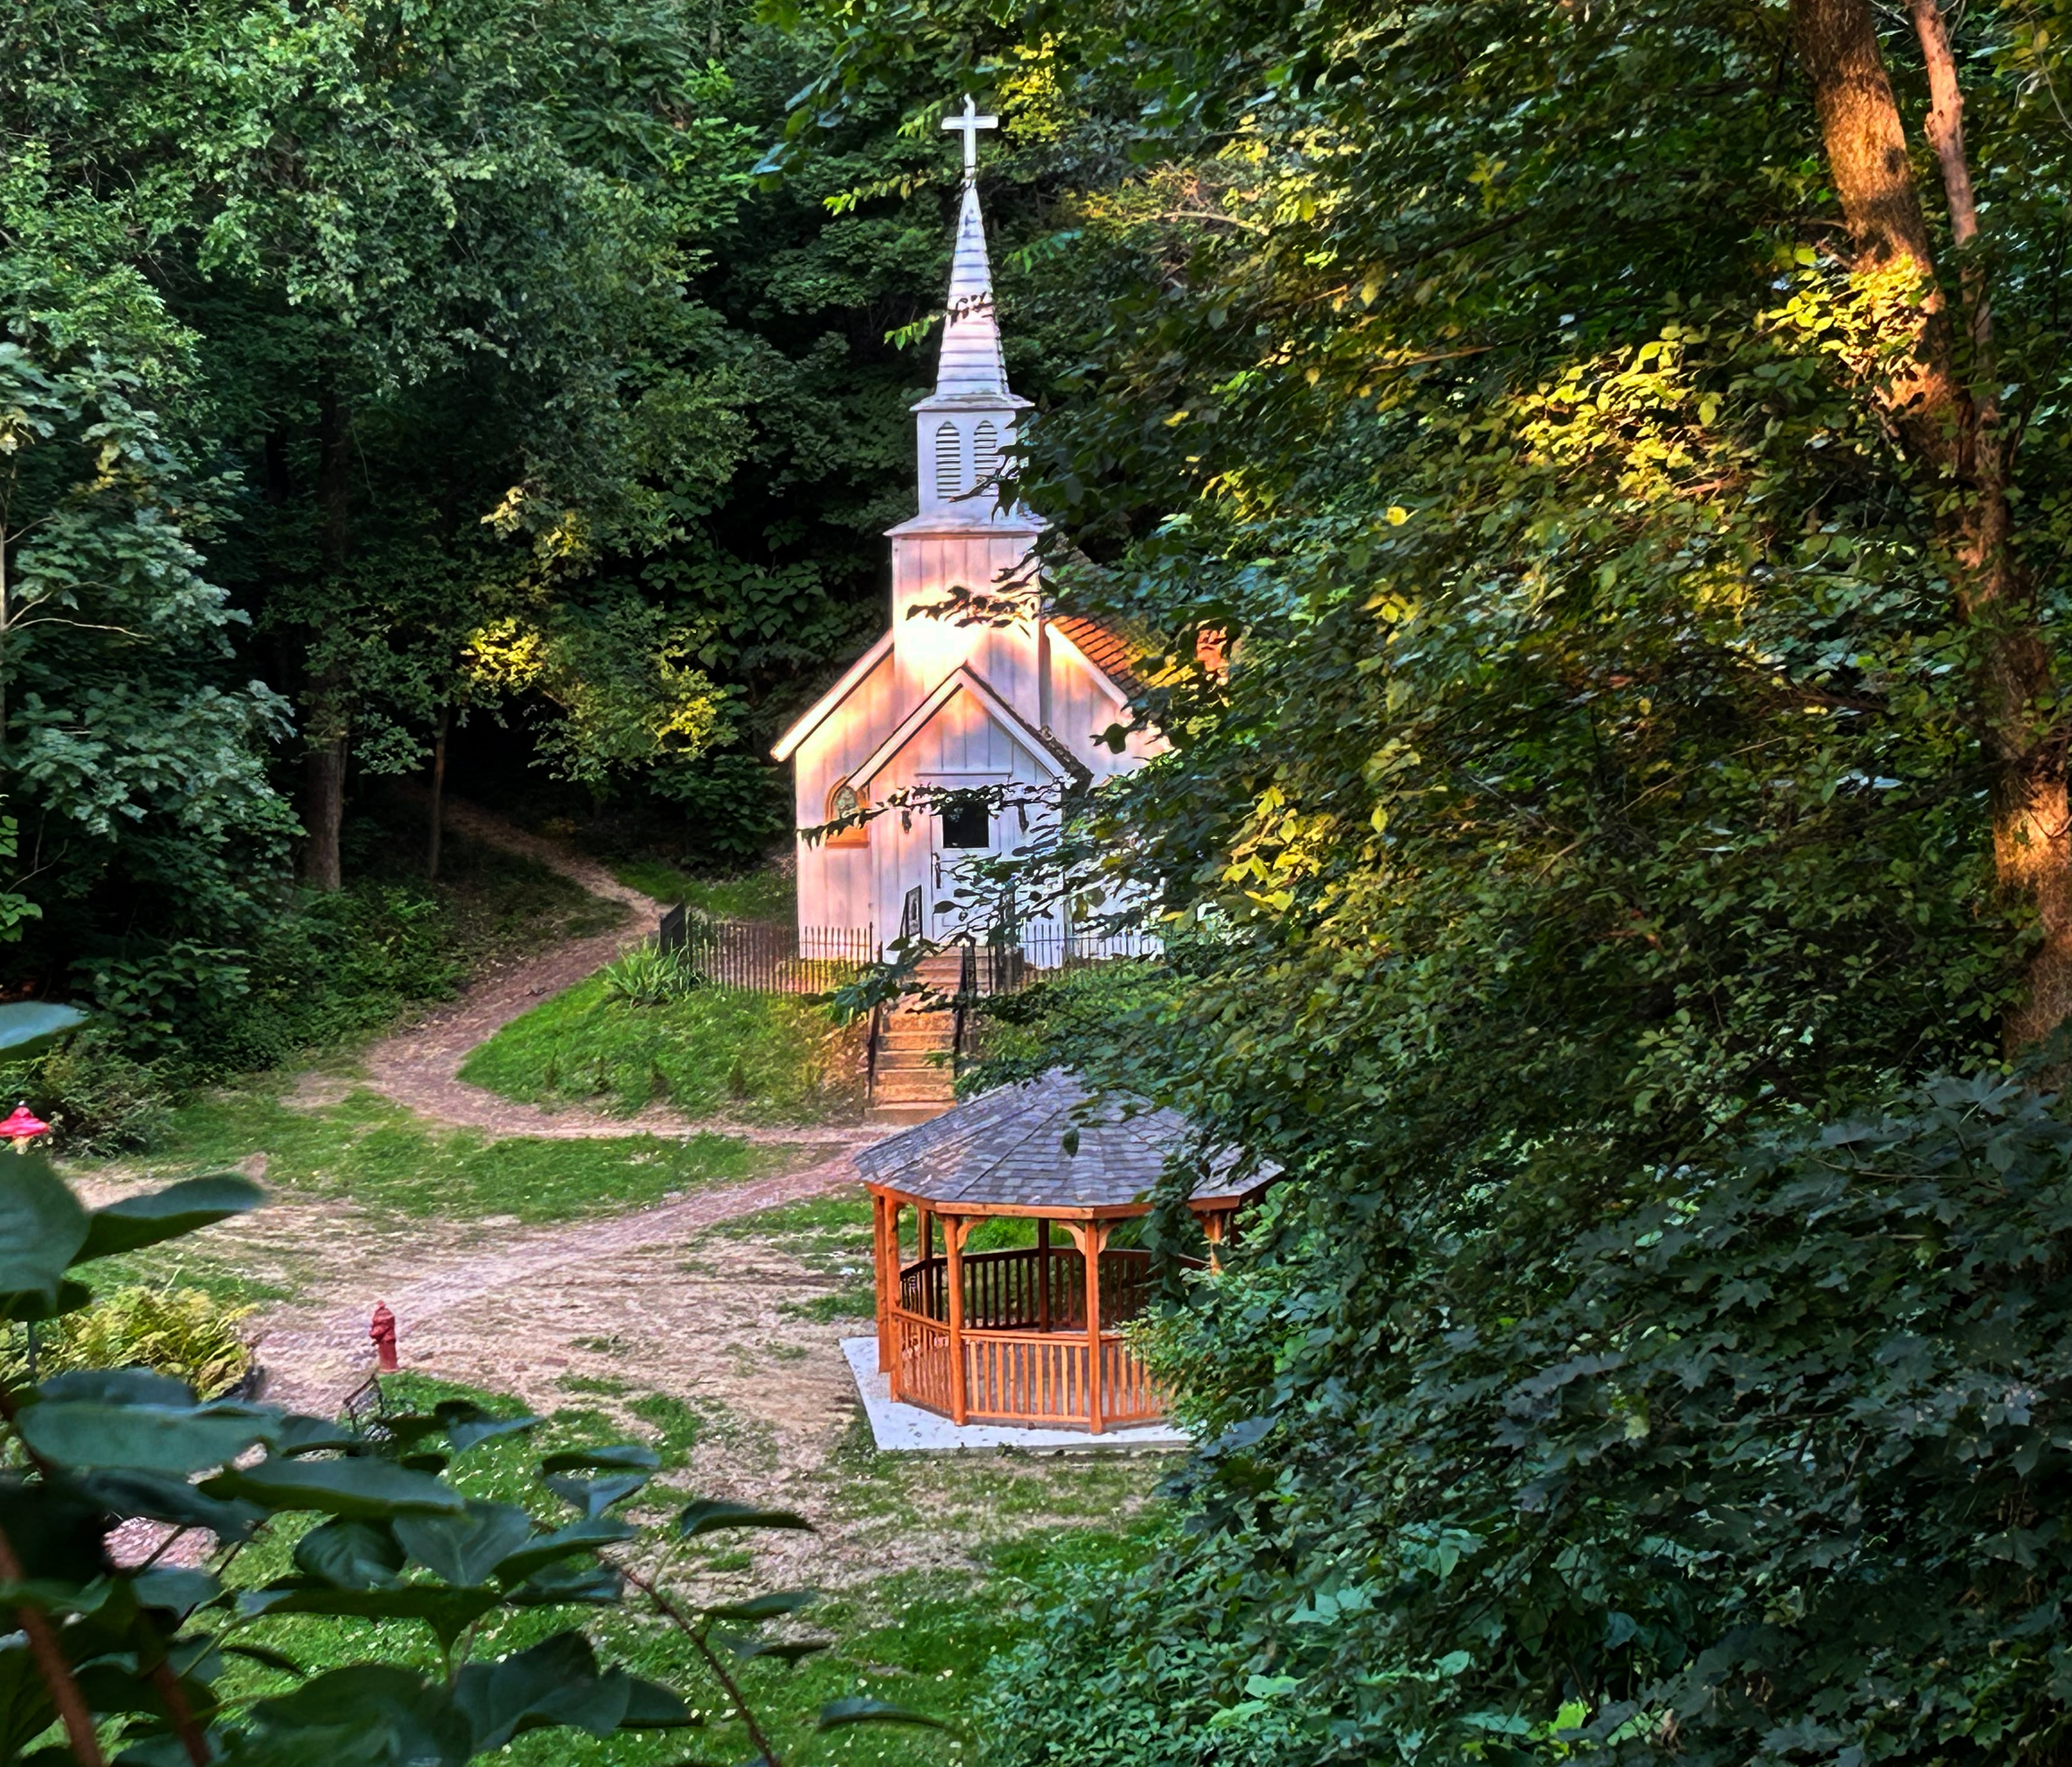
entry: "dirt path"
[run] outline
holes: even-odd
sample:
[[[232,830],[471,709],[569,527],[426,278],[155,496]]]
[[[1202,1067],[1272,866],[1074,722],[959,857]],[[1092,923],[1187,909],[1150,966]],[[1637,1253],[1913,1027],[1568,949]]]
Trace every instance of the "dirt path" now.
[[[800,1164],[787,1173],[705,1189],[640,1211],[557,1226],[525,1227],[508,1220],[377,1219],[348,1201],[282,1196],[278,1207],[207,1231],[245,1268],[273,1266],[306,1297],[273,1307],[257,1324],[269,1400],[330,1416],[372,1368],[367,1317],[378,1300],[397,1315],[403,1367],[515,1398],[544,1416],[594,1417],[604,1430],[655,1438],[668,1456],[667,1489],[791,1506],[812,1517],[820,1531],[725,1542],[687,1568],[701,1585],[736,1593],[776,1585],[861,1586],[890,1573],[981,1568],[992,1544],[1037,1529],[1115,1523],[1144,1502],[1158,1473],[1153,1464],[878,1456],[872,1452],[840,1340],[869,1330],[872,1248],[866,1210],[842,1207],[748,1218],[857,1190],[853,1149],[890,1132],[884,1126],[784,1131],[683,1120],[658,1112],[630,1119],[535,1110],[459,1083],[456,1070],[471,1048],[543,998],[582,979],[641,935],[657,906],[564,850],[464,805],[454,808],[454,827],[526,853],[640,916],[630,928],[576,942],[481,983],[461,1000],[377,1047],[367,1064],[376,1089],[426,1117],[500,1134],[572,1138],[712,1131],[800,1145]]]
[[[810,1164],[763,1178],[707,1190],[657,1207],[565,1226],[483,1233],[489,1223],[428,1223],[403,1233],[305,1218],[295,1225],[344,1239],[312,1300],[271,1310],[262,1320],[260,1354],[269,1372],[269,1399],[329,1416],[372,1366],[366,1322],[374,1300],[385,1300],[399,1319],[406,1362],[417,1366],[487,1363],[483,1383],[504,1391],[538,1391],[566,1361],[558,1333],[538,1329],[526,1304],[569,1289],[619,1286],[630,1258],[680,1251],[692,1238],[717,1224],[786,1204],[838,1192],[858,1181],[848,1151],[889,1132],[881,1125],[781,1128],[689,1118],[661,1107],[614,1117],[574,1107],[553,1112],[507,1099],[459,1080],[457,1071],[475,1047],[542,1001],[584,980],[646,935],[666,906],[622,884],[599,864],[468,803],[448,800],[447,826],[475,840],[522,854],[631,913],[626,926],[566,943],[479,980],[459,998],[374,1046],[365,1058],[365,1085],[424,1118],[499,1136],[571,1139],[721,1133],[758,1143],[794,1145]],[[352,1083],[311,1075],[300,1091],[309,1103]]]
[[[462,1344],[487,1354],[503,1390],[535,1389],[566,1360],[521,1321],[485,1334],[476,1313],[492,1296],[524,1306],[569,1284],[610,1283],[629,1254],[680,1249],[715,1225],[791,1203],[841,1192],[859,1181],[848,1152],[803,1169],[712,1189],[658,1207],[569,1225],[512,1231],[485,1247],[478,1228],[440,1242],[415,1236],[361,1264],[352,1274],[350,1298],[336,1285],[310,1303],[271,1311],[263,1321],[257,1349],[268,1372],[267,1399],[319,1415],[331,1415],[372,1366],[367,1322],[374,1300],[385,1301],[399,1321],[401,1344],[408,1363],[445,1365]]]
[[[462,800],[447,800],[446,826],[471,838],[528,857],[590,893],[630,910],[630,923],[606,932],[565,943],[477,982],[458,998],[375,1045],[364,1057],[366,1086],[430,1120],[504,1136],[580,1139],[646,1134],[675,1138],[713,1132],[759,1144],[810,1142],[861,1144],[883,1132],[871,1128],[783,1129],[734,1123],[725,1119],[691,1119],[661,1106],[629,1116],[606,1116],[574,1106],[555,1110],[505,1099],[459,1079],[458,1071],[472,1050],[542,1001],[577,984],[646,937],[668,906],[621,883],[602,865]],[[298,1096],[310,1103],[328,1102],[350,1088],[328,1076],[312,1076]]]

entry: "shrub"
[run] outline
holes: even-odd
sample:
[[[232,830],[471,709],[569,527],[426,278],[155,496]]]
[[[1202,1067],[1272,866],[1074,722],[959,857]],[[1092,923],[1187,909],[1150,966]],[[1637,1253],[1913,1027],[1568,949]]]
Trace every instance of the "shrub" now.
[[[68,1314],[40,1329],[37,1372],[47,1377],[74,1370],[142,1368],[177,1379],[205,1399],[217,1397],[236,1385],[250,1367],[253,1355],[238,1329],[253,1309],[219,1302],[202,1289],[169,1282],[158,1287],[133,1286],[113,1289],[85,1309]],[[7,1378],[18,1380],[26,1371],[26,1354],[18,1354]]]
[[[110,1032],[90,1027],[35,1060],[0,1069],[0,1098],[25,1100],[53,1127],[60,1149],[69,1155],[105,1156],[146,1146],[162,1133],[171,1120],[171,1104],[159,1070],[130,1055]]]
[[[1991,1079],[1934,1083],[1891,1119],[1801,1132],[1657,1176],[1656,1194],[1606,1218],[1512,1195],[1464,1205],[1446,1233],[1388,1216],[1198,1286],[1201,1309],[1167,1323],[1157,1370],[1182,1387],[1208,1444],[1181,1480],[1179,1524],[1151,1572],[1075,1589],[1046,1613],[1040,1642],[1001,1666],[995,1706],[1004,1763],[1234,1767],[1383,1758],[1412,1737],[1420,1761],[1640,1762],[1670,1754],[1693,1767],[1817,1757],[1862,1764],[2057,1760],[2066,1735],[2072,1543],[2061,1524],[2072,1487],[2072,1130],[2022,1088]],[[1291,1190],[1260,1232],[1303,1235],[1315,1201]],[[1358,1356],[1360,1380],[1319,1381],[1314,1365]],[[1349,1285],[1340,1273],[1355,1243],[1367,1275]],[[1061,1717],[1057,1687],[1082,1692]]]
[[[684,952],[647,942],[627,951],[602,971],[604,990],[608,997],[641,1007],[660,1006],[684,997],[704,984],[704,979]]]
[[[471,1498],[449,1474],[454,1460],[538,1428],[541,1418],[495,1415],[468,1398],[383,1417],[378,1432],[261,1405],[200,1402],[179,1382],[137,1369],[68,1372],[27,1389],[0,1375],[0,1539],[17,1631],[0,1644],[0,1761],[14,1761],[60,1723],[70,1748],[39,1748],[35,1761],[171,1762],[446,1764],[504,1756],[513,1737],[544,1728],[576,1728],[594,1737],[738,1722],[768,1767],[778,1761],[729,1662],[801,1653],[800,1641],[758,1637],[765,1621],[796,1618],[815,1599],[799,1591],[701,1606],[671,1547],[743,1529],[805,1528],[804,1518],[748,1502],[695,1500],[648,1532],[612,1513],[641,1494],[660,1460],[643,1443],[568,1447],[537,1456],[508,1502]],[[231,1177],[200,1178],[89,1212],[38,1153],[0,1163],[0,1317],[72,1317],[88,1304],[95,1261],[156,1243],[257,1206],[257,1187]],[[681,1633],[707,1673],[699,1706],[602,1658],[590,1629],[603,1613],[633,1609],[636,1591],[643,1614]],[[212,1535],[216,1551],[208,1570],[116,1559],[109,1535],[129,1520]],[[298,1666],[310,1615],[344,1619],[344,1663],[313,1674]],[[913,1713],[851,1697],[822,1707],[819,1728],[916,1720]]]

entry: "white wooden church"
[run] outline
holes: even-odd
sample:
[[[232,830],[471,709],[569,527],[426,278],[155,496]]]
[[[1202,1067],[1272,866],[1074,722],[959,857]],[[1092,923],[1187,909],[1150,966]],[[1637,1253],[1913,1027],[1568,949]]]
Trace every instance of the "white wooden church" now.
[[[1114,724],[1128,722],[1128,648],[1111,631],[1054,609],[1029,570],[1039,520],[998,495],[999,463],[1030,402],[1013,395],[1007,383],[976,179],[976,130],[995,125],[967,100],[963,114],[944,123],[964,133],[965,170],[935,391],[915,405],[919,512],[891,530],[890,627],[775,745],[774,758],[794,764],[796,824],[803,832],[898,799],[914,788],[1034,787],[1113,775],[1139,766],[1159,744],[1140,734],[1119,754],[1100,738]],[[894,939],[918,886],[924,935],[937,939],[959,929],[940,908],[960,861],[983,852],[1010,853],[1030,838],[1019,811],[995,815],[968,803],[955,808],[888,809],[842,832],[797,847],[798,923],[801,929],[868,929],[881,942]],[[1003,623],[931,616],[959,592],[1018,602],[1020,616]]]

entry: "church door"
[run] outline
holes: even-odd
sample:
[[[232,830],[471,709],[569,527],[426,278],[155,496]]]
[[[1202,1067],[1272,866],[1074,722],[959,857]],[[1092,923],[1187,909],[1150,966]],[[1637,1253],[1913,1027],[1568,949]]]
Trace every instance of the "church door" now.
[[[941,804],[932,816],[928,903],[930,936],[939,940],[956,938],[968,931],[982,935],[993,918],[990,903],[980,894],[970,874],[974,861],[980,862],[998,849],[999,819],[991,807],[976,799],[952,799]],[[960,780],[960,786],[977,783]]]

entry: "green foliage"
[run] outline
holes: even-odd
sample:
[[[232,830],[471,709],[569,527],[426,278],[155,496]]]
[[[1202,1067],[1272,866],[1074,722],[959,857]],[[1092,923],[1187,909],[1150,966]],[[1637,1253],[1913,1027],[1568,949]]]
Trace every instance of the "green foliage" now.
[[[232,635],[246,620],[206,573],[196,543],[216,522],[223,487],[203,479],[181,409],[193,395],[194,339],[171,318],[158,291],[120,257],[119,224],[66,184],[43,150],[10,129],[15,142],[0,174],[0,732],[12,817],[6,844],[12,878],[5,929],[31,973],[64,951],[95,891],[121,895],[137,920],[170,939],[216,939],[256,918],[293,824],[266,777],[262,746],[286,731],[286,702],[232,662]]]
[[[786,771],[748,754],[717,753],[706,756],[694,765],[675,768],[655,780],[656,790],[680,807],[688,828],[694,832],[698,853],[708,865],[726,866],[754,863],[766,858],[774,848],[787,846],[795,810],[791,784]]]
[[[599,1657],[590,1627],[637,1589],[645,1607],[688,1641],[724,1709],[741,1720],[767,1767],[778,1763],[725,1659],[787,1654],[765,1624],[810,1609],[811,1592],[791,1592],[704,1606],[670,1586],[673,1543],[719,1528],[805,1527],[791,1514],[695,1502],[627,1562],[640,1528],[614,1514],[648,1485],[656,1456],[637,1443],[549,1450],[535,1461],[523,1502],[471,1497],[445,1474],[456,1460],[537,1428],[536,1417],[494,1415],[466,1399],[385,1417],[375,1433],[259,1405],[200,1401],[180,1382],[146,1372],[80,1370],[7,1395],[8,1473],[0,1481],[0,1546],[20,1628],[0,1649],[8,1696],[0,1716],[0,1755],[13,1760],[49,1736],[40,1758],[99,1761],[98,1725],[132,1762],[216,1759],[257,1767],[321,1758],[459,1766],[536,1730],[676,1732],[705,1725],[709,1712]],[[89,1213],[39,1157],[31,1153],[0,1169],[0,1290],[10,1317],[76,1315],[92,1292],[67,1274],[112,1248],[134,1249],[254,1206],[257,1187],[220,1177]],[[126,1518],[211,1530],[221,1547],[208,1569],[118,1567],[108,1556],[108,1532]],[[273,1642],[306,1615],[358,1623],[364,1642],[352,1660],[310,1674]],[[245,1546],[291,1533],[304,1515],[316,1522],[294,1539],[292,1567],[256,1581],[228,1575]],[[545,1620],[553,1629],[516,1648],[483,1647],[507,1615]],[[887,1706],[867,1712],[831,1701],[820,1723],[931,1721]],[[231,1665],[263,1670],[269,1683],[245,1692],[229,1682]],[[395,1646],[422,1629],[437,1654]]]
[[[218,1397],[237,1384],[252,1364],[253,1353],[239,1329],[255,1309],[248,1305],[224,1303],[202,1289],[169,1282],[154,1286],[124,1286],[105,1292],[91,1305],[39,1329],[36,1370],[45,1377],[74,1370],[139,1368],[177,1380],[204,1399]],[[4,1377],[17,1384],[27,1375],[26,1340],[14,1345]]]
[[[619,911],[532,860],[463,839],[452,839],[438,885],[393,881],[421,862],[406,840],[373,818],[356,818],[345,832],[349,877],[340,892],[298,892],[253,929],[245,949],[211,949],[136,939],[75,967],[101,1012],[96,1029],[26,1072],[0,1079],[60,1111],[70,1149],[92,1154],[146,1143],[160,1120],[163,1100],[194,1086],[279,1066],[307,1052],[351,1043],[388,1026],[406,1009],[450,996],[473,970],[560,937],[581,936],[614,923]]]
[[[1177,980],[1166,965],[1148,961],[1124,960],[1067,968],[1017,993],[987,997],[980,1005],[982,1060],[958,1077],[959,1095],[969,1097],[1000,1085],[1034,1079],[1058,1064],[1076,1067],[1132,1039],[1137,1025],[1151,1021],[1176,992]]]
[[[601,972],[599,979],[606,999],[635,1006],[659,1007],[684,998],[705,983],[702,975],[682,949],[645,943],[623,953]]]
[[[27,1101],[51,1124],[65,1152],[72,1156],[107,1155],[148,1144],[167,1126],[169,1107],[166,1086],[157,1070],[130,1057],[109,1032],[96,1026],[76,1035],[39,1059],[0,1069],[0,1092]]]
[[[1789,7],[1397,8],[1135,1],[1010,14],[958,4],[802,7],[846,35],[793,113],[787,164],[890,106],[919,134],[965,83],[1057,171],[1056,251],[1030,255],[1022,309],[1082,360],[1032,434],[1020,489],[1046,518],[1057,592],[1157,636],[1140,708],[1172,747],[1089,805],[1053,889],[1131,884],[1203,938],[1169,997],[1112,1042],[1034,1021],[1032,1064],[1056,1049],[1286,1169],[1289,1195],[1174,1332],[1168,1375],[1216,1427],[1256,1424],[1199,1457],[1174,1535],[1137,1586],[1090,1579],[1012,1672],[997,1731],[1007,1761],[1289,1763],[1376,1758],[2041,1759],[2060,1748],[2066,1683],[2049,1681],[2064,1569],[2023,1531],[2014,1572],[1967,1547],[2055,1512],[2063,1473],[2016,1410],[2046,1418],[2058,1376],[2051,1130],[1998,1138],[2033,1191],[1967,1177],[1934,1110],[1864,1166],[1827,1196],[1807,1124],[1849,1121],[1932,1075],[1990,1064],[2034,936],[1993,887],[1987,680],[1943,524],[1971,490],[1928,475],[1894,442],[1887,398],[1908,346],[1892,297],[1840,224]],[[2063,676],[2067,402],[2058,255],[2069,139],[2034,96],[2061,82],[2066,36],[2057,9],[1951,10],[1982,237],[1956,249],[1923,136],[1912,140],[1949,308],[1988,286],[2016,513],[2009,545],[2037,581],[2036,630]],[[1640,1236],[1717,1206],[1716,1268],[1651,1264]],[[1910,130],[1928,99],[1914,31],[1874,14]],[[1776,1202],[1734,1222],[1737,1149],[1778,1146]],[[1893,1197],[1937,1185],[1926,1225]]]
[[[722,1115],[777,1123],[816,1121],[853,1107],[856,1081],[851,1046],[837,1035],[825,1010],[794,997],[706,986],[661,1005],[635,1005],[611,996],[607,978],[600,976],[567,991],[507,1025],[471,1054],[462,1069],[462,1079],[514,1099],[537,1103],[586,1102],[630,1113],[657,1102],[693,1116]]]
[[[1158,1362],[1186,1385],[1211,1447],[1186,1476],[1188,1526],[1153,1572],[1102,1601],[1061,1604],[1046,1649],[1026,1654],[1001,1684],[1002,1734],[1014,1734],[1075,1664],[1101,1694],[1013,1760],[1260,1761],[1334,1758],[1411,1736],[1430,1757],[1654,1759],[1672,1734],[1679,1756],[1703,1762],[1767,1758],[1784,1726],[1807,1748],[1870,1760],[2004,1759],[2046,1746],[2065,1723],[2060,1614],[2070,1580],[2054,1521],[2070,1474],[2062,1450],[2072,1134],[2033,1097],[2004,1082],[1942,1080],[1907,1100],[1901,1115],[1784,1138],[1672,1175],[1608,1226],[1577,1219],[1550,1238],[1542,1212],[1494,1196],[1452,1206],[1459,1237],[1444,1243],[1379,1218],[1350,1247],[1281,1210],[1293,1250],[1243,1283],[1209,1283],[1200,1312],[1170,1323]],[[1281,1551],[1299,1554],[1305,1576],[1259,1602],[1228,1585],[1222,1565]],[[1342,1282],[1348,1251],[1388,1275],[1315,1311],[1318,1281]],[[1369,1369],[1356,1396],[1321,1376],[1351,1353]]]

